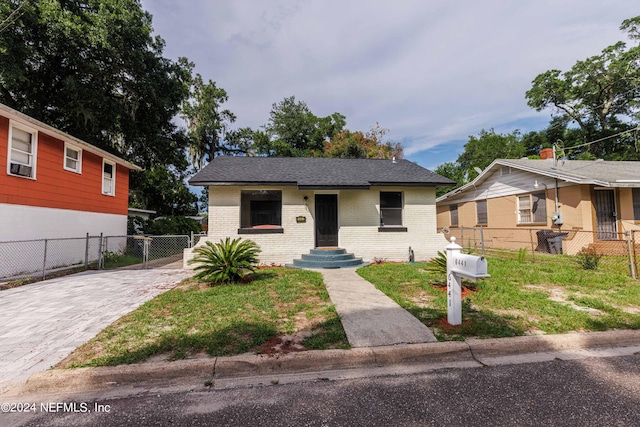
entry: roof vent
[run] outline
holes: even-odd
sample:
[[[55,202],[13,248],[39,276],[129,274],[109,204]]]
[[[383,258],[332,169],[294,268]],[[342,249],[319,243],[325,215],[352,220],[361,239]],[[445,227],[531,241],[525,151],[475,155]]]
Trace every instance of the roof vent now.
[[[395,155],[392,159],[392,163],[397,163]]]

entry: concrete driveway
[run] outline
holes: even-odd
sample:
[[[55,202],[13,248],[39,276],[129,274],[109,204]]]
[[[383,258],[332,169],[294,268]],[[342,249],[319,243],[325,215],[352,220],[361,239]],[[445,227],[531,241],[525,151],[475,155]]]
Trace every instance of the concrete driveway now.
[[[155,296],[171,288],[183,279],[193,275],[194,271],[178,269],[152,269],[148,270],[125,270],[89,271],[44,281],[0,292],[0,395],[12,386],[22,383],[34,372],[45,370],[56,364],[111,323]]]

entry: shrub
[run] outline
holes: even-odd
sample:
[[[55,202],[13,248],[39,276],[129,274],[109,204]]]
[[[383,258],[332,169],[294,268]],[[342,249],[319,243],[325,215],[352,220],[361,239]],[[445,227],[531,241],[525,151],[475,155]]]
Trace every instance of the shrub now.
[[[579,252],[577,253],[576,258],[577,262],[581,265],[584,270],[597,270],[602,256],[596,253],[595,249],[584,248]]]
[[[193,219],[181,216],[168,216],[161,218],[147,221],[144,228],[144,233],[148,235],[188,235],[190,232],[199,233],[202,229],[199,223]]]
[[[446,274],[447,270],[447,260],[446,255],[443,251],[438,251],[437,256],[428,261],[425,268],[426,270],[431,272],[438,273]]]
[[[244,275],[246,271],[254,272],[256,268],[252,265],[258,263],[257,254],[261,252],[258,245],[252,241],[239,238],[232,240],[228,236],[224,241],[222,240],[218,243],[214,243],[207,241],[204,246],[195,248],[194,252],[197,256],[188,262],[191,264],[198,264],[194,269],[199,272],[194,277],[212,283],[229,283],[239,281]]]

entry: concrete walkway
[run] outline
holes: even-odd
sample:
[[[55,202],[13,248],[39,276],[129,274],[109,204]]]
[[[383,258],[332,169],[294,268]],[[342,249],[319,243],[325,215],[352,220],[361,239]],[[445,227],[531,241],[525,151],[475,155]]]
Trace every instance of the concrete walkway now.
[[[48,280],[0,292],[0,380],[0,394],[12,383],[24,382],[33,372],[45,370],[56,364],[111,323],[155,296],[171,288],[183,279],[193,275],[193,271],[177,269],[125,270],[89,271]]]
[[[431,331],[417,319],[356,273],[354,269],[342,268],[317,270],[322,274],[331,300],[335,306],[340,317],[349,342],[352,347],[373,347],[400,344],[437,342],[437,340]]]

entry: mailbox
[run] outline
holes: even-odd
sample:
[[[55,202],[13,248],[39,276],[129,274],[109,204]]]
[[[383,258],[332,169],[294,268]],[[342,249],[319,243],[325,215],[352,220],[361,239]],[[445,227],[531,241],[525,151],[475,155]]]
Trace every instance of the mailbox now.
[[[486,258],[467,254],[455,253],[452,258],[452,265],[451,269],[454,274],[473,280],[476,280],[480,278],[491,277],[487,272],[487,263]]]

